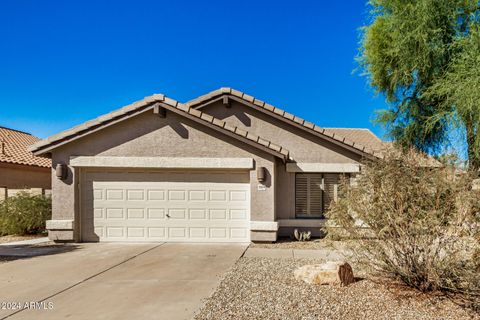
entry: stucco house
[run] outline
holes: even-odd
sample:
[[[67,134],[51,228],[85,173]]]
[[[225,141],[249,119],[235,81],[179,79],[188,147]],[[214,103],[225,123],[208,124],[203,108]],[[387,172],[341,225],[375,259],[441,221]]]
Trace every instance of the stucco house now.
[[[28,133],[13,129],[0,126],[0,201],[4,198],[10,188],[10,191],[20,189],[51,189],[51,160],[44,157],[34,156],[28,149],[29,146],[39,141],[40,139]]]
[[[230,88],[222,88],[185,103],[179,102],[160,94],[156,94],[36,143],[30,149],[35,155],[52,158],[53,220],[47,222],[50,239],[58,241],[117,241],[230,242],[275,241],[279,235],[289,235],[295,227],[317,230],[324,224],[323,214],[336,196],[340,174],[352,178],[359,172],[362,159],[375,159],[385,144],[367,129],[322,128],[244,93]]]

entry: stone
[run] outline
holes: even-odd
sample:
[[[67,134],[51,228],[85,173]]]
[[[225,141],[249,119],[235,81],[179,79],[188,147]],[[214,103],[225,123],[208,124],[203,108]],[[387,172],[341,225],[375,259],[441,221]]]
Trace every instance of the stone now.
[[[328,285],[335,285],[346,286],[354,282],[354,277],[352,268],[347,262],[341,261],[330,261],[322,264],[308,265],[300,267],[294,271],[294,276],[296,280],[301,280],[309,284]]]
[[[472,190],[480,190],[480,179],[476,179],[472,181]]]

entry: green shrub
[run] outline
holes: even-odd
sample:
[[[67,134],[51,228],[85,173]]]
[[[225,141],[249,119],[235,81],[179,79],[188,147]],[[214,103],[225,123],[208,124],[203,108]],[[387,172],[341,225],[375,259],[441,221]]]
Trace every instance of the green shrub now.
[[[337,204],[332,205],[326,215],[330,219],[328,233],[334,237],[346,237],[359,239],[355,254],[361,263],[375,273],[398,280],[411,287],[424,291],[439,290],[462,298],[471,306],[480,310],[480,264],[478,260],[480,249],[480,191],[472,190],[472,175],[465,173],[458,173],[452,167],[432,168],[421,167],[415,153],[408,153],[399,158],[398,154],[387,155],[385,159],[367,163],[354,185],[343,184]],[[364,235],[368,235],[370,239],[366,240]]]
[[[42,195],[31,195],[25,192],[22,192],[1,202],[0,203],[0,235],[19,234],[33,234],[45,231],[45,221],[51,218],[51,199]]]

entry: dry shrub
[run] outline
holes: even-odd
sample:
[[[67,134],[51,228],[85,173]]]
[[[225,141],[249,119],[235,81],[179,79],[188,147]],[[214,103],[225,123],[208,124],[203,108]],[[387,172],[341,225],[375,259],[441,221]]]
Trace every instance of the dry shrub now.
[[[367,163],[353,185],[343,184],[338,202],[332,206],[327,214],[330,226],[335,226],[328,229],[330,236],[339,236],[359,239],[355,256],[372,271],[391,278],[424,292],[438,290],[460,297],[473,308],[480,309],[480,191],[472,190],[472,175],[465,173],[457,173],[452,167],[428,168],[419,166],[418,157],[411,152],[400,157],[396,154],[385,155],[385,159]],[[364,235],[370,235],[370,239],[366,240]]]

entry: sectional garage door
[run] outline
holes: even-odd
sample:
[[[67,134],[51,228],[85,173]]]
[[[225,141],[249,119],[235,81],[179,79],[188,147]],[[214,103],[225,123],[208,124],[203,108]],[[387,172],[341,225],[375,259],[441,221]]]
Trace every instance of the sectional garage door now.
[[[83,186],[84,208],[82,222],[82,235],[84,241],[123,241],[134,242],[157,241],[184,242],[249,242],[250,202],[250,187],[248,181],[248,173],[228,173],[130,172],[90,172],[86,171],[82,182]]]

